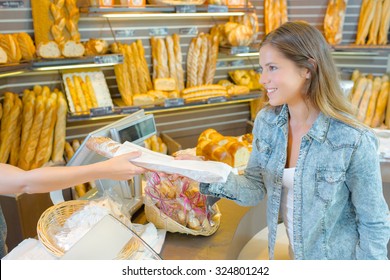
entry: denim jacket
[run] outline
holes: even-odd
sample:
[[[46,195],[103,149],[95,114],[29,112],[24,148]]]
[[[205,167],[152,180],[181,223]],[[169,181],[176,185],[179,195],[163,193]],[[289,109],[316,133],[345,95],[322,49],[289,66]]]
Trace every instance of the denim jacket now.
[[[320,113],[312,127],[302,139],[294,177],[293,244],[295,259],[387,259],[387,245],[390,235],[389,210],[383,195],[379,159],[377,152],[378,144],[376,137],[370,130],[363,128],[355,128]],[[201,193],[228,198],[241,205],[250,206],[254,205],[267,196],[267,216],[269,256],[273,259],[282,187],[282,178],[287,158],[288,120],[288,107],[284,105],[279,107],[263,109],[256,118],[253,131],[253,149],[246,169],[243,175],[230,174],[226,183],[215,183],[205,187],[201,183]]]

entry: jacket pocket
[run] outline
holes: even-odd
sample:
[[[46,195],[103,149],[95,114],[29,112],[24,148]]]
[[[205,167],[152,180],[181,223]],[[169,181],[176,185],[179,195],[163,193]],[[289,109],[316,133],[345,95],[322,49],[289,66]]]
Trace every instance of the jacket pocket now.
[[[256,153],[257,161],[260,167],[263,169],[265,168],[267,164],[270,157],[271,153],[272,152],[271,147],[268,143],[263,140],[259,139],[256,139],[255,144]]]
[[[319,169],[316,172],[316,195],[321,198],[324,202],[328,203],[332,201],[337,192],[338,188],[344,183],[345,179],[345,171],[339,171],[332,170],[334,171]]]

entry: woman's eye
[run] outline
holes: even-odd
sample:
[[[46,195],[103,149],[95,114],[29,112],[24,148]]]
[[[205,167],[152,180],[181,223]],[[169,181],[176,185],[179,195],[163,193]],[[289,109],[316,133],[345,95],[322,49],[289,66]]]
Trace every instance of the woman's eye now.
[[[274,66],[269,66],[269,70],[272,71],[276,70],[278,68]]]

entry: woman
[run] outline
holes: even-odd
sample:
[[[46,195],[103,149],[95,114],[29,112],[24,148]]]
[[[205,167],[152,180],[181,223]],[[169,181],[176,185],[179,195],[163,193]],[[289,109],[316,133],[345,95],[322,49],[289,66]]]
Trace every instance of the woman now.
[[[140,152],[134,152],[115,157],[108,160],[88,165],[67,167],[46,167],[25,171],[14,166],[0,163],[0,194],[29,193],[43,193],[66,188],[86,182],[101,179],[124,180],[129,180],[135,175],[144,173],[145,169],[136,166],[129,162],[130,160],[140,156]],[[4,257],[7,252],[5,244],[6,234],[6,225],[3,214],[0,207],[0,258]]]
[[[201,184],[201,192],[208,195],[228,198],[242,205],[255,205],[267,195],[267,222],[269,233],[269,257],[273,259],[279,212],[285,224],[290,243],[290,251],[295,259],[386,259],[390,232],[388,207],[383,196],[376,137],[369,128],[365,127],[356,120],[340,87],[336,69],[326,42],[320,32],[315,28],[304,22],[287,22],[266,36],[261,44],[259,52],[259,60],[262,71],[261,82],[266,88],[270,106],[260,112],[256,118],[253,131],[253,150],[244,174],[241,176],[230,174],[226,183],[209,184]]]

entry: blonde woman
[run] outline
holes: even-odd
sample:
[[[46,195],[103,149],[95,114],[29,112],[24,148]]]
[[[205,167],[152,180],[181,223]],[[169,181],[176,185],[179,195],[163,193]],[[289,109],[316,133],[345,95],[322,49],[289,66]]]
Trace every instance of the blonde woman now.
[[[266,36],[260,45],[259,60],[262,71],[261,82],[266,88],[269,101],[269,106],[258,113],[254,124],[253,135],[253,150],[245,172],[242,176],[230,174],[225,184],[201,184],[201,192],[208,195],[223,197],[236,201],[240,205],[254,205],[267,196],[267,222],[269,233],[269,257],[273,258],[279,213],[283,219],[289,240],[291,257],[298,259],[386,259],[390,231],[388,207],[383,196],[379,160],[377,152],[378,145],[374,133],[355,119],[341,90],[335,66],[327,44],[322,35],[317,29],[304,22],[288,22]]]

